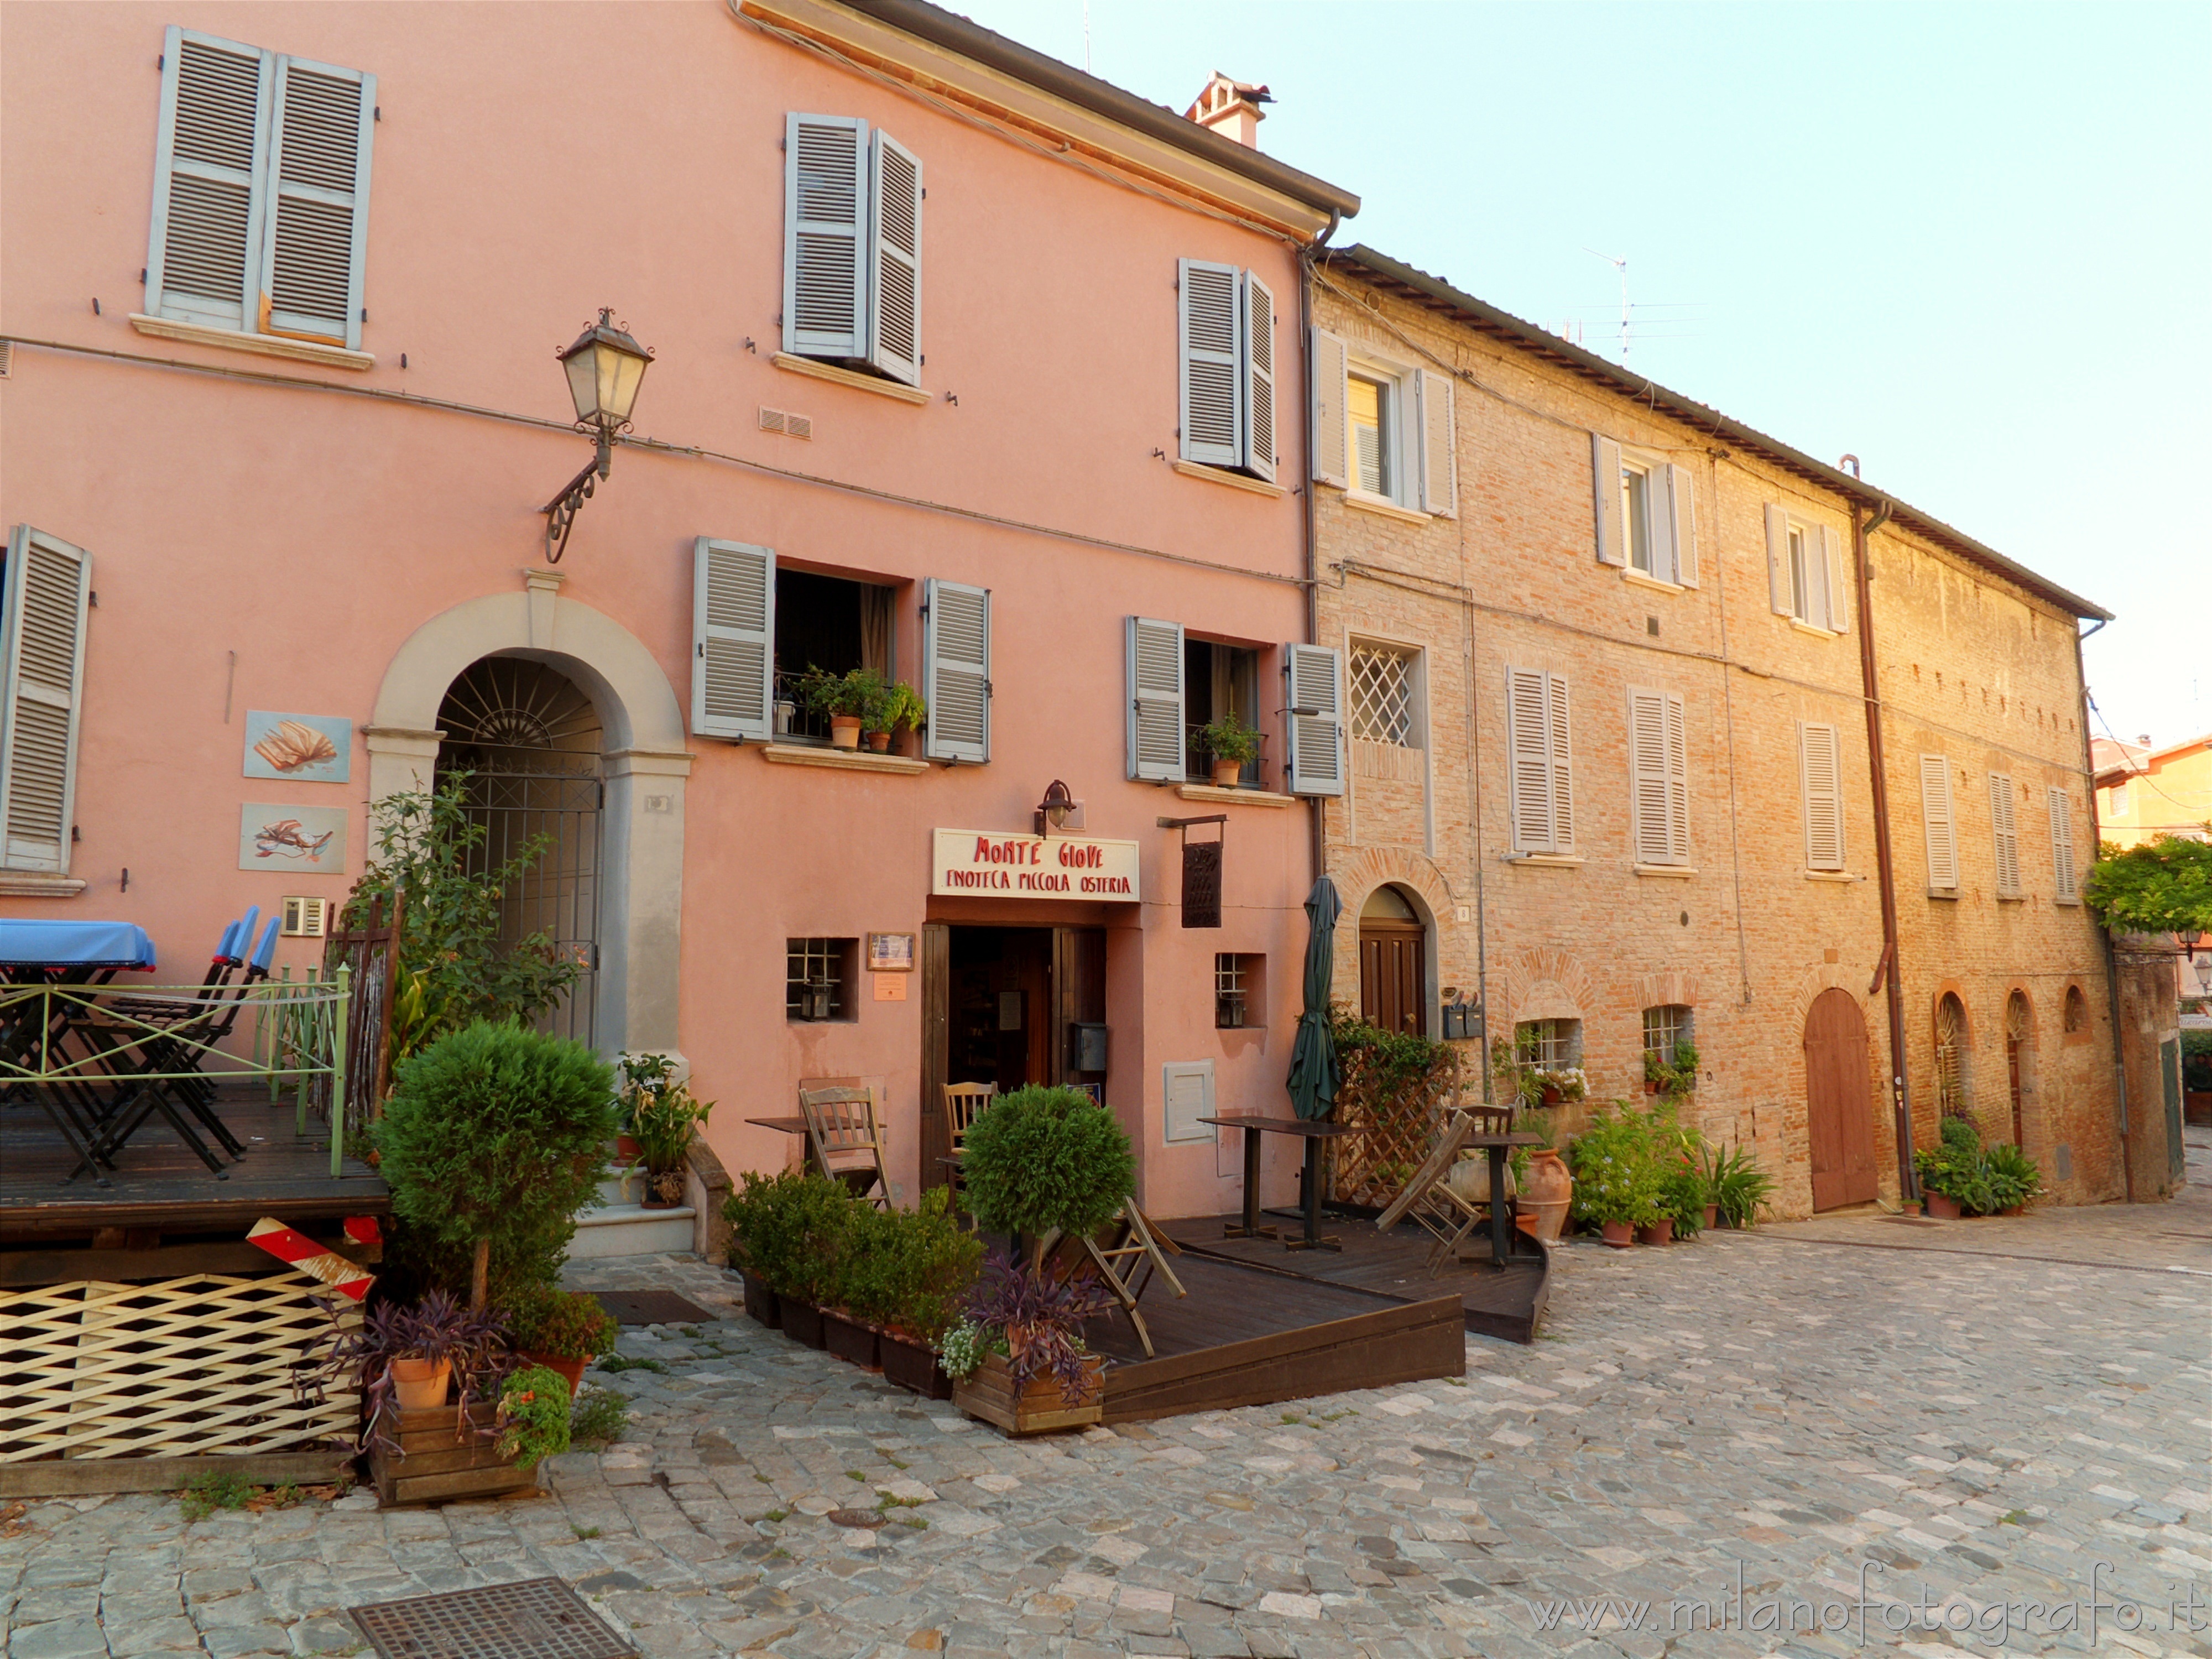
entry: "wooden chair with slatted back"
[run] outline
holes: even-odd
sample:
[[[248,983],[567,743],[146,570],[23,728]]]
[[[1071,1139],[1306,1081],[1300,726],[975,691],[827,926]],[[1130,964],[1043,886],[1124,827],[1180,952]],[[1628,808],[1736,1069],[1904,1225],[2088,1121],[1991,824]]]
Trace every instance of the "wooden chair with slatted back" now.
[[[1188,1294],[1166,1259],[1169,1254],[1181,1254],[1181,1248],[1157,1231],[1133,1199],[1099,1234],[1077,1241],[1061,1241],[1057,1252],[1066,1270],[1094,1272],[1133,1327],[1147,1358],[1157,1357],[1139,1303],[1156,1275],[1162,1279],[1178,1299]]]
[[[854,1197],[870,1200],[880,1208],[890,1208],[884,1149],[872,1089],[836,1087],[799,1091],[801,1111],[806,1123],[809,1147],[818,1172],[844,1183]]]
[[[998,1094],[995,1083],[957,1083],[943,1085],[943,1096],[951,1152],[956,1159],[963,1150],[965,1136],[975,1118]],[[965,1178],[960,1164],[957,1161],[945,1165],[947,1184],[952,1188],[956,1200],[964,1207]]]
[[[1413,1219],[1433,1239],[1427,1262],[1430,1277],[1434,1277],[1476,1226],[1488,1218],[1489,1205],[1467,1200],[1449,1183],[1466,1139],[1478,1132],[1476,1115],[1464,1111],[1449,1112],[1429,1155],[1394,1201],[1376,1218],[1377,1231],[1387,1235],[1404,1219]]]

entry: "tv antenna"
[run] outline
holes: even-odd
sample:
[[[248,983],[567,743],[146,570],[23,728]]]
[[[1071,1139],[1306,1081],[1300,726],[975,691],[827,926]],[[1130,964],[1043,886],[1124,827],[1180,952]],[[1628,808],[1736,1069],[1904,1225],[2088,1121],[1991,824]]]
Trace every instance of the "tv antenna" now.
[[[1629,355],[1631,340],[1631,313],[1626,274],[1628,260],[1625,258],[1608,255],[1586,246],[1585,251],[1615,266],[1619,276],[1620,301],[1620,353],[1622,364],[1626,365]]]

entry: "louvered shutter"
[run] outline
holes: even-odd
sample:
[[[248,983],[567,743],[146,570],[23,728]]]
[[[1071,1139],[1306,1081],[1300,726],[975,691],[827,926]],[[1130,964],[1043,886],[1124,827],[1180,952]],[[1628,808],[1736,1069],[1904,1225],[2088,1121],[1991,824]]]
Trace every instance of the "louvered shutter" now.
[[[1686,719],[1685,701],[1679,696],[1668,695],[1665,699],[1667,788],[1667,828],[1670,862],[1686,866],[1690,857],[1688,771],[1686,752]]]
[[[1826,620],[1823,625],[1840,633],[1847,629],[1849,616],[1844,561],[1842,550],[1842,539],[1832,528],[1823,526],[1818,530],[1826,598]]]
[[[1417,374],[1416,392],[1419,415],[1420,454],[1419,504],[1424,511],[1443,517],[1454,517],[1456,512],[1454,388],[1450,376],[1424,368]]]
[[[1301,795],[1340,796],[1345,793],[1344,744],[1342,736],[1343,682],[1341,657],[1334,648],[1293,643],[1285,647],[1289,671],[1291,711],[1287,718],[1289,790]]]
[[[1617,442],[1595,434],[1592,438],[1594,497],[1597,560],[1618,567],[1626,565],[1625,528],[1622,520],[1621,485],[1622,473],[1620,447]]]
[[[1310,346],[1313,381],[1313,404],[1310,420],[1311,473],[1316,481],[1344,488],[1348,486],[1346,403],[1348,369],[1347,349],[1342,338],[1318,329],[1312,331]]]
[[[988,590],[930,578],[925,587],[927,611],[924,632],[924,696],[927,707],[927,754],[932,758],[980,763],[989,760],[990,648],[990,595]]]
[[[694,634],[691,729],[696,736],[768,741],[773,735],[775,558],[769,549],[702,538],[695,540]]]
[[[1277,477],[1276,395],[1273,351],[1275,332],[1272,293],[1257,276],[1248,274],[1243,278],[1246,425],[1244,465],[1253,475],[1272,482]]]
[[[1551,807],[1554,851],[1563,854],[1573,852],[1575,838],[1571,777],[1572,772],[1567,680],[1560,675],[1546,676],[1548,757],[1551,783]]]
[[[1185,259],[1178,266],[1181,457],[1187,461],[1233,468],[1243,465],[1246,425],[1238,324],[1240,273],[1231,265]]]
[[[923,184],[921,163],[913,155],[878,129],[872,137],[869,218],[872,265],[867,307],[868,362],[889,377],[909,385],[919,384],[921,287],[920,257]]]
[[[1510,808],[1515,850],[1525,853],[1566,854],[1573,849],[1571,749],[1565,679],[1543,672],[1508,667],[1506,673],[1510,762]]]
[[[784,349],[793,355],[843,359],[864,358],[869,333],[866,299],[868,163],[867,123],[859,118],[795,113],[787,115],[786,143],[787,204],[784,258]]]
[[[1955,890],[1959,884],[1956,838],[1948,766],[1944,756],[1923,754],[1919,758],[1924,831],[1930,889]]]
[[[1126,623],[1127,683],[1130,703],[1127,724],[1128,776],[1156,781],[1179,781],[1186,776],[1184,718],[1183,629],[1179,623],[1130,617]]]
[[[21,525],[10,538],[4,570],[0,570],[0,868],[64,873],[68,871],[82,690],[82,663],[90,559],[85,550]]]
[[[1988,778],[1996,886],[2000,896],[2017,896],[2021,892],[2017,830],[2016,804],[2013,779],[2007,775],[1992,775]]]
[[[1694,489],[1690,470],[1670,463],[1665,470],[1675,568],[1674,580],[1685,586],[1694,587],[1699,584],[1695,528]]]
[[[1674,583],[1676,562],[1673,513],[1669,498],[1670,482],[1665,466],[1653,466],[1641,471],[1649,559],[1648,574],[1658,580]],[[1632,530],[1629,532],[1631,563],[1633,567]]]
[[[1631,687],[1628,693],[1633,856],[1637,864],[1662,865],[1673,861],[1673,848],[1668,827],[1671,814],[1668,698],[1664,693]]]
[[[277,60],[271,123],[272,143],[264,191],[263,280],[258,326],[262,332],[325,340],[356,348],[360,345],[375,79],[371,75],[289,58]]]
[[[252,325],[248,292],[257,292],[264,236],[262,176],[266,150],[275,61],[258,49],[172,27],[167,29],[156,161],[156,179],[148,260],[146,307],[149,313],[242,331]]]
[[[2054,864],[2055,896],[2059,902],[2074,902],[2079,899],[2078,872],[2075,861],[2070,798],[2065,790],[2053,787],[2046,792]]]
[[[1765,534],[1770,580],[1770,604],[1774,613],[1785,617],[1795,616],[1794,596],[1789,545],[1789,525],[1786,509],[1775,503],[1765,507]]]
[[[1801,776],[1807,865],[1810,870],[1840,871],[1844,866],[1843,805],[1841,797],[1839,735],[1833,725],[1804,723],[1800,726]]]

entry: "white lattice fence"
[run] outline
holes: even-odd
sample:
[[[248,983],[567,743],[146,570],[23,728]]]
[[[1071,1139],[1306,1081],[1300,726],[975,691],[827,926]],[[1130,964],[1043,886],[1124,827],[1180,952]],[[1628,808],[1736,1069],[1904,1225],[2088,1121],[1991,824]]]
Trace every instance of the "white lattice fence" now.
[[[353,1439],[359,1423],[359,1389],[352,1386],[298,1393],[294,1371],[326,1353],[337,1335],[330,1307],[347,1330],[359,1328],[361,1309],[302,1273],[249,1277],[204,1274],[143,1285],[86,1281],[0,1292],[0,1462],[298,1451]]]

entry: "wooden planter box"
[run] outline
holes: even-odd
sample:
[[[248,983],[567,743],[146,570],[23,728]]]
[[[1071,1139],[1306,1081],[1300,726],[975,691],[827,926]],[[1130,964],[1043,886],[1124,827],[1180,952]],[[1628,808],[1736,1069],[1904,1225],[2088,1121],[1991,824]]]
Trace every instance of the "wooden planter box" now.
[[[820,1312],[823,1339],[822,1346],[834,1356],[870,1370],[879,1369],[877,1328],[842,1311],[824,1309]]]
[[[744,1276],[744,1306],[747,1315],[769,1329],[781,1329],[779,1297],[754,1276],[748,1274]]]
[[[931,1348],[889,1331],[879,1335],[878,1352],[884,1379],[932,1400],[951,1400],[954,1396],[954,1384]]]
[[[526,1471],[498,1455],[496,1438],[477,1431],[491,1426],[496,1407],[481,1401],[469,1408],[469,1424],[462,1426],[458,1405],[406,1413],[386,1409],[379,1423],[384,1435],[398,1442],[398,1454],[375,1444],[369,1454],[370,1476],[382,1505],[392,1505],[481,1498],[536,1487],[536,1466]]]
[[[823,1311],[811,1304],[793,1297],[779,1295],[778,1299],[781,1328],[785,1334],[811,1348],[821,1349],[825,1346]]]
[[[954,1383],[952,1401],[964,1413],[993,1424],[1011,1434],[1024,1435],[1086,1425],[1100,1421],[1103,1409],[1103,1358],[1091,1355],[1085,1363],[1091,1379],[1084,1405],[1068,1406],[1058,1379],[1049,1376],[1033,1379],[1016,1395],[1009,1364],[1004,1356],[990,1355],[966,1380]]]

